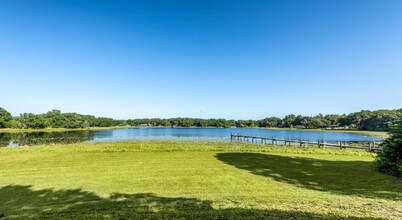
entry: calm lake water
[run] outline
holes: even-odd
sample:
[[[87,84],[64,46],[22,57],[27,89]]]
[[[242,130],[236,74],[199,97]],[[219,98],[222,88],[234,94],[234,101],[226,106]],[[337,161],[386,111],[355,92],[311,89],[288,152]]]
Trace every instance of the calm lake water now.
[[[240,133],[246,135],[264,136],[271,137],[308,140],[315,141],[319,139],[331,143],[342,141],[349,142],[365,142],[380,141],[383,139],[353,133],[305,131],[295,130],[273,130],[249,128],[162,128],[130,128],[126,129],[104,130],[52,132],[13,133],[0,133],[0,146],[10,146],[33,145],[52,143],[66,143],[89,142],[104,142],[111,141],[134,140],[170,139],[199,140],[230,140],[230,133]]]

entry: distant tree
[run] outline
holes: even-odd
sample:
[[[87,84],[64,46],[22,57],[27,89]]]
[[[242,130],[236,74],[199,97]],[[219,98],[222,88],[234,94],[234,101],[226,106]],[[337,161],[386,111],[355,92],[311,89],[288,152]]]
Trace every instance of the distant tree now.
[[[92,115],[82,115],[83,119],[88,122],[90,126],[94,126],[96,119],[96,117]]]
[[[0,107],[0,128],[7,128],[9,126],[9,122],[13,119],[11,114],[3,108]]]
[[[294,121],[294,125],[302,125],[302,124],[304,117],[302,115],[298,115],[295,119]]]
[[[252,128],[257,127],[258,127],[258,123],[257,122],[253,120],[249,120],[248,123],[248,127]]]
[[[12,120],[8,122],[8,126],[7,127],[9,128],[18,129],[22,128],[22,126],[21,122],[17,119],[12,119]]]
[[[340,115],[332,114],[328,114],[330,115],[327,115],[324,117],[327,122],[328,120],[329,124],[330,125],[339,125],[340,123],[339,121],[342,116]]]
[[[102,127],[109,127],[113,126],[114,120],[115,119],[104,117],[100,117],[95,120],[95,126]]]
[[[193,123],[193,119],[189,118],[180,118],[178,119],[179,123],[178,125],[181,127],[189,127],[193,126],[194,122]]]
[[[60,110],[53,110],[48,112],[44,114],[43,113],[43,117],[47,119],[48,125],[54,128],[59,128],[64,127],[65,123],[66,123],[64,118]]]
[[[85,120],[85,119],[82,115],[75,113],[65,113],[62,116],[63,120],[63,124],[62,127],[67,128],[83,128],[83,124]]]
[[[402,126],[399,125],[391,131],[391,137],[385,140],[381,145],[383,147],[383,151],[378,154],[375,163],[376,166],[379,171],[388,174],[400,177],[402,176]]]
[[[171,125],[171,123],[167,120],[162,120],[160,125],[166,127],[170,127]]]
[[[397,111],[383,110],[372,111],[371,117],[361,121],[360,124],[360,128],[363,130],[388,130],[392,127],[396,125],[394,123],[401,119],[402,115],[401,112]]]
[[[296,118],[296,116],[292,114],[288,115],[287,114],[283,120],[282,119],[283,123],[287,126],[285,127],[290,127],[295,124],[294,123],[294,122]]]
[[[217,127],[230,128],[231,126],[231,124],[225,119],[217,119],[216,122],[215,127]]]
[[[179,123],[177,119],[171,119],[170,122],[171,126],[174,127],[178,126]]]
[[[276,117],[271,117],[266,120],[267,126],[268,127],[277,127],[281,120],[280,118]]]
[[[236,122],[236,126],[242,128],[247,127],[247,121],[243,120],[239,120]]]
[[[21,114],[21,115],[19,118],[20,124],[21,122],[21,127],[24,128],[40,129],[45,128],[48,126],[47,121],[42,115],[38,115],[30,113],[23,113],[25,114]]]
[[[310,119],[307,124],[307,128],[312,128],[310,129],[319,128],[324,128],[328,126],[330,122],[326,120],[322,117],[319,114],[318,116],[310,118]]]

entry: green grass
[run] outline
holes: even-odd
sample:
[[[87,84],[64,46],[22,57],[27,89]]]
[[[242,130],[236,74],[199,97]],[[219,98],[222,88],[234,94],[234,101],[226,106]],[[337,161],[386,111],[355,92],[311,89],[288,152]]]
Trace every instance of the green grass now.
[[[21,148],[0,148],[0,220],[25,218],[46,219],[180,219],[396,219],[402,218],[402,180],[379,173],[372,166],[373,154],[363,151],[347,149],[327,149],[272,146],[264,147],[247,144],[218,142],[135,141],[131,142],[55,145]]]

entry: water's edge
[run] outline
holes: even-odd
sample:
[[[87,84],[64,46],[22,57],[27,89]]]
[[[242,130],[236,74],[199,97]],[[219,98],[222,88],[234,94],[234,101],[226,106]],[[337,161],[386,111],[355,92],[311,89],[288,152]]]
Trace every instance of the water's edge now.
[[[331,143],[338,142],[378,142],[384,139],[364,135],[355,133],[320,131],[311,131],[307,132],[299,130],[274,130],[254,128],[127,128],[125,129],[97,130],[90,130],[54,132],[38,132],[16,133],[0,133],[0,146],[29,146],[56,143],[101,142],[138,140],[164,140],[169,139],[192,140],[222,140],[229,141],[231,133],[238,133],[257,136],[274,137],[279,138],[296,140],[323,141]]]

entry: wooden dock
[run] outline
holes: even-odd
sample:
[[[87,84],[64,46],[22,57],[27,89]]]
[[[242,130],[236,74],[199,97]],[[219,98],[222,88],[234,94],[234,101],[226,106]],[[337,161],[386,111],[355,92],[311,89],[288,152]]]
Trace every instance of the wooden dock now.
[[[382,148],[377,147],[375,142],[368,142],[368,146],[355,146],[347,145],[346,142],[332,143],[326,143],[322,140],[318,140],[314,142],[306,140],[298,140],[284,139],[272,137],[265,137],[257,136],[243,135],[239,133],[231,133],[230,141],[239,142],[244,142],[256,144],[261,144],[265,145],[268,144],[277,145],[281,145],[278,143],[283,143],[284,146],[294,144],[292,145],[297,145],[301,147],[307,147],[310,145],[315,145],[319,147],[319,148],[324,147],[350,148],[355,149],[361,149],[371,151],[382,151]]]

